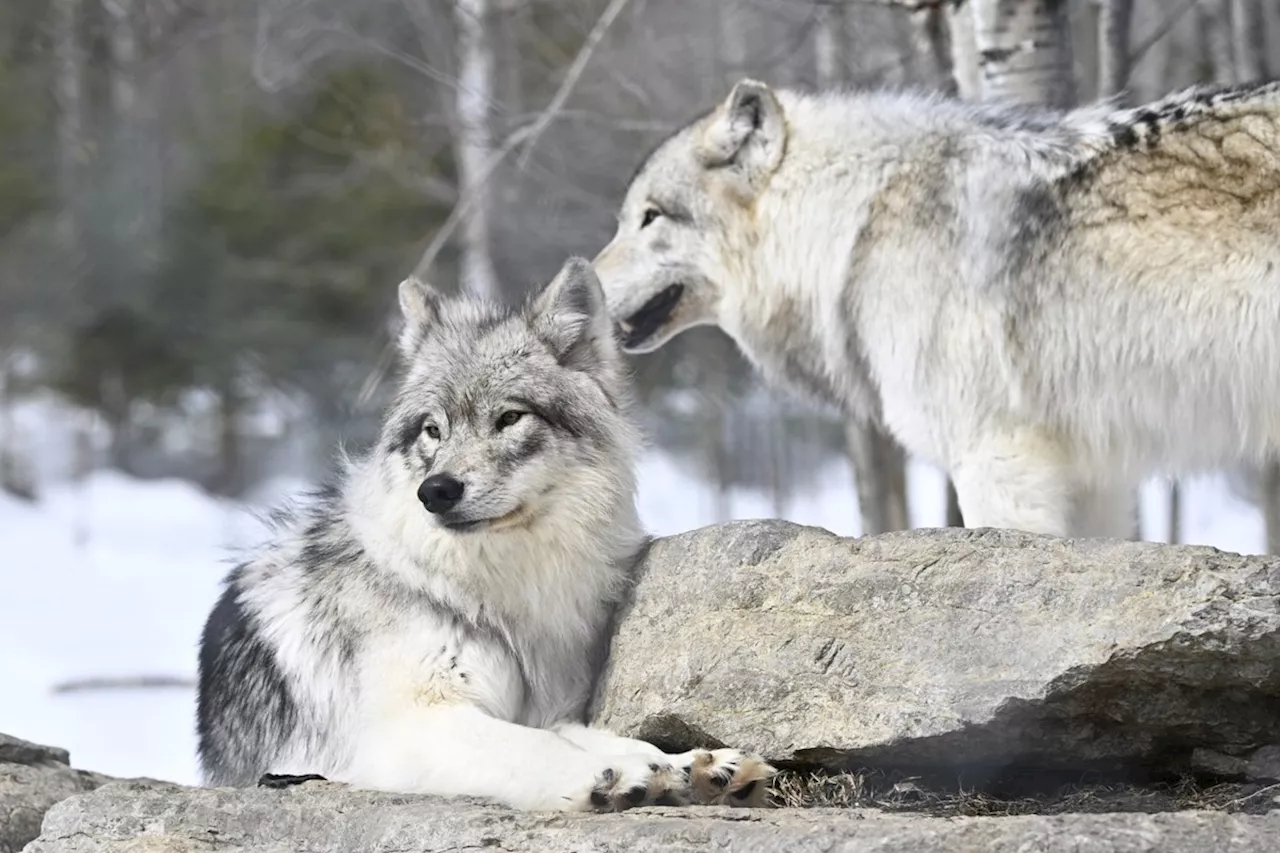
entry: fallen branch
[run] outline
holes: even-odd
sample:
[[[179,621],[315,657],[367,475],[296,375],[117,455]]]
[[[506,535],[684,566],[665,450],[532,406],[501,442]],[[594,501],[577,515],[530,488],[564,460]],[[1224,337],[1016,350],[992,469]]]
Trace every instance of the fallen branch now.
[[[191,689],[195,687],[195,681],[189,678],[159,675],[147,676],[106,677],[92,677],[61,682],[52,686],[52,693],[59,694],[105,690],[121,690],[167,688]]]

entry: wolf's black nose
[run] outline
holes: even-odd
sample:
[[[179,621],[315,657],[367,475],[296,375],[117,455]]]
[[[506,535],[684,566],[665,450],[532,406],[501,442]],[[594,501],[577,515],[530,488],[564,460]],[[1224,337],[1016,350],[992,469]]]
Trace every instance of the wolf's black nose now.
[[[453,508],[461,499],[464,489],[464,483],[447,474],[436,474],[423,481],[418,490],[418,497],[428,511],[436,514],[446,512]]]

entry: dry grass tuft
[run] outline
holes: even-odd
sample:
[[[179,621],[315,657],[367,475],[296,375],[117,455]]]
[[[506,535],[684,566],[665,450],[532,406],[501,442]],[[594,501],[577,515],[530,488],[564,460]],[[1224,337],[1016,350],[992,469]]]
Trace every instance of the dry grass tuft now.
[[[939,817],[1122,812],[1150,813],[1183,810],[1209,810],[1256,815],[1280,808],[1280,785],[1225,783],[1202,786],[1189,776],[1173,784],[1140,785],[1122,784],[1065,785],[1049,791],[1009,799],[979,791],[930,789],[917,778],[891,780],[878,773],[839,773],[782,771],[771,786],[772,805],[793,808],[831,807],[842,808],[875,808],[888,811],[926,814]]]

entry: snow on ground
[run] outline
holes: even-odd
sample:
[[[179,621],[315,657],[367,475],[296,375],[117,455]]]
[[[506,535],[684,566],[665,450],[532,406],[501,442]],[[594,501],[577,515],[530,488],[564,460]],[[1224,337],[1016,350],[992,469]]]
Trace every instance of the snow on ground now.
[[[192,485],[176,481],[136,481],[115,473],[99,472],[78,488],[68,485],[45,487],[40,504],[29,505],[0,494],[0,536],[6,560],[0,605],[0,731],[69,749],[75,765],[119,776],[145,776],[195,784],[194,692],[188,687],[60,693],[51,688],[72,678],[159,675],[194,678],[198,635],[234,549],[250,545],[263,531],[245,507],[210,498]],[[1185,484],[1185,541],[1246,553],[1262,552],[1264,537],[1259,511],[1233,497],[1222,478],[1206,478]],[[646,458],[640,479],[641,513],[652,533],[669,534],[714,522],[715,503],[706,487],[683,472],[678,462],[656,453]],[[813,492],[783,508],[782,517],[849,535],[858,533],[857,512],[848,467],[835,464]],[[935,470],[913,463],[909,475],[915,526],[938,526],[944,521],[943,479]],[[733,518],[771,517],[776,513],[767,497],[739,491],[729,498]],[[1154,483],[1144,491],[1144,512],[1152,538],[1164,536],[1164,488]],[[302,486],[299,482],[275,481],[254,497],[268,503]]]

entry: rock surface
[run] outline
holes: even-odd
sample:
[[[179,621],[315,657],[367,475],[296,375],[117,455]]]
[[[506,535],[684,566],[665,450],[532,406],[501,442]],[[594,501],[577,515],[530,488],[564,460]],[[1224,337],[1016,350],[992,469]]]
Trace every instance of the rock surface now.
[[[903,532],[851,540],[782,521],[734,522],[657,540],[643,562],[632,602],[621,616],[594,710],[597,723],[674,748],[727,743],[785,763],[906,767],[1116,769],[1140,765],[1186,770],[1197,747],[1240,758],[1280,740],[1280,559],[1226,554],[1211,548],[1100,540],[1065,540],[1010,531],[955,529]]]
[[[16,853],[39,834],[42,818],[51,806],[72,795],[92,790],[110,778],[101,775],[73,769],[69,765],[69,755],[66,750],[32,743],[0,733],[0,853]]]
[[[631,810],[618,815],[570,815],[519,812],[471,801],[359,791],[323,782],[285,790],[196,789],[139,782],[116,782],[53,807],[40,837],[26,848],[27,853],[140,853],[146,851],[245,853],[403,853],[475,850],[541,853],[680,853],[711,850],[801,853],[865,851],[915,853],[1058,853],[1142,852],[1183,853],[1235,850],[1263,853],[1280,852],[1280,811],[1254,817],[1207,812],[1038,816],[941,819],[833,809],[791,810],[704,808],[652,808]]]
[[[1271,745],[1259,748],[1248,756],[1230,756],[1202,748],[1194,751],[1192,755],[1192,766],[1194,770],[1226,777],[1237,777],[1264,782],[1280,782],[1280,746]]]

